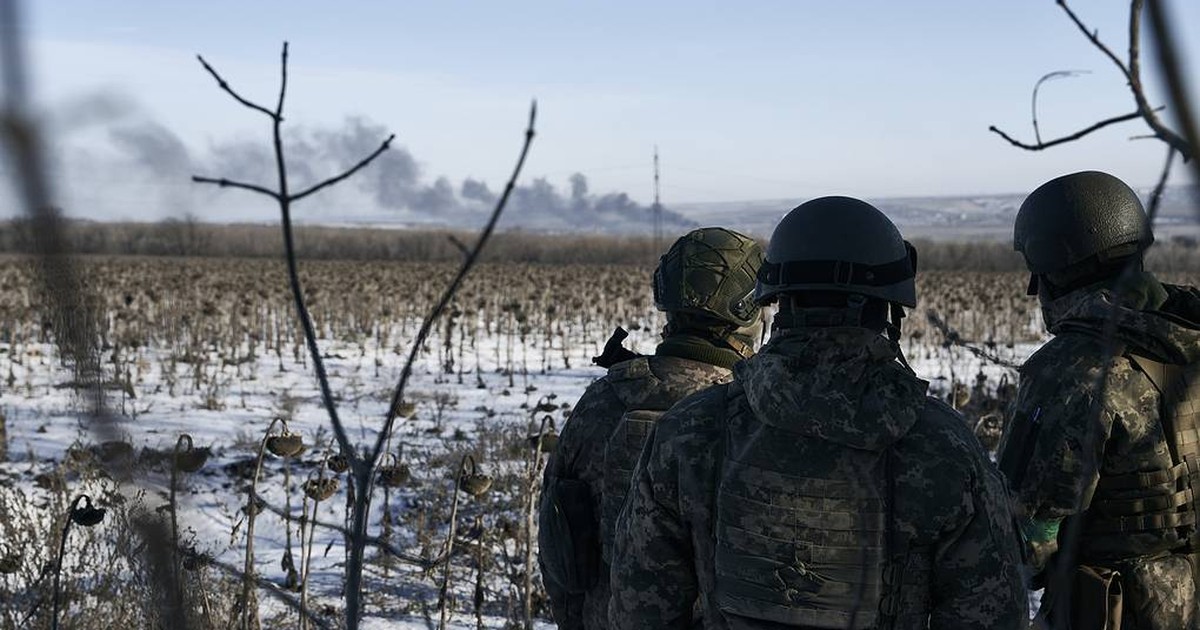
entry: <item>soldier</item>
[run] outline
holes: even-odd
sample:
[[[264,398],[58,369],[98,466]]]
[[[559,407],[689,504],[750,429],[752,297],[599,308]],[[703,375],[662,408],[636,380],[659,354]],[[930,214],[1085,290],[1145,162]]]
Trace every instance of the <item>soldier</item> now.
[[[735,366],[733,382],[685,398],[655,424],[640,459],[616,535],[609,620],[616,629],[686,628],[699,622],[707,629],[857,628],[1016,629],[1027,624],[1027,599],[1020,583],[1018,546],[1002,481],[959,413],[926,393],[927,387],[904,362],[898,344],[903,307],[915,307],[915,252],[881,212],[865,202],[842,196],[812,199],[791,211],[773,232],[755,295],[760,304],[779,302],[771,339],[757,355]]]
[[[1142,255],[1154,240],[1147,216],[1135,192],[1112,175],[1089,170],[1045,182],[1023,202],[1015,222],[1014,243],[1032,273],[1029,292],[1039,297],[1046,329],[1054,336],[1021,367],[1018,393],[1000,451],[1000,465],[1012,489],[1028,557],[1031,587],[1046,585],[1040,616],[1084,630],[1097,628],[1184,629],[1197,624],[1194,570],[1199,467],[1195,409],[1200,409],[1196,361],[1200,360],[1200,297],[1195,288],[1164,285],[1142,267]]]
[[[763,258],[762,246],[749,237],[722,228],[702,228],[681,237],[660,260],[654,275],[655,306],[667,315],[663,339],[652,356],[639,356],[619,347],[621,337],[614,335],[602,355],[594,360],[610,370],[586,390],[567,421],[546,469],[540,515],[539,560],[555,618],[561,629],[606,628],[612,532],[629,487],[630,478],[650,424],[682,397],[730,379],[732,365],[751,355],[762,334],[760,310],[753,300],[755,279]]]

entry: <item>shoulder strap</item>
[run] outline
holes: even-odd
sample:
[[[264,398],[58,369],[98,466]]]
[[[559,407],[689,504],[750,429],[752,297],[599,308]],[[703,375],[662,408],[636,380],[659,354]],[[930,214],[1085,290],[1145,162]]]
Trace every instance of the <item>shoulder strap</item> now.
[[[1125,354],[1151,381],[1160,394],[1166,394],[1182,376],[1185,366],[1160,362],[1134,353]]]
[[[1174,464],[1179,463],[1183,445],[1180,442],[1179,431],[1194,430],[1194,426],[1178,426],[1177,419],[1194,420],[1190,414],[1179,414],[1176,408],[1179,404],[1188,402],[1180,399],[1186,397],[1188,392],[1184,377],[1188,366],[1161,362],[1133,353],[1126,353],[1126,355],[1142,373],[1146,375],[1160,395],[1160,418]]]

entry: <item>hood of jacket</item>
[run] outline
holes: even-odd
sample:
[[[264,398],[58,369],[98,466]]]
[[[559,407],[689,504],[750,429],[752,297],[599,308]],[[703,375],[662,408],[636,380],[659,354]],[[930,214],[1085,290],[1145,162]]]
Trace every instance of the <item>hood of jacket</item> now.
[[[804,436],[817,438],[858,449],[880,452],[905,435],[918,419],[925,403],[928,384],[898,362],[899,346],[874,331],[857,327],[813,327],[786,330],[778,334],[756,355],[735,366],[734,373],[755,416],[765,424]]]
[[[1162,284],[1147,273],[1142,273],[1132,282],[1127,284],[1120,300],[1116,300],[1117,290],[1111,287],[1084,288],[1043,304],[1043,314],[1048,330],[1054,334],[1077,332],[1103,337],[1107,326],[1113,325],[1116,340],[1160,361],[1181,364],[1200,361],[1200,293],[1196,288]]]

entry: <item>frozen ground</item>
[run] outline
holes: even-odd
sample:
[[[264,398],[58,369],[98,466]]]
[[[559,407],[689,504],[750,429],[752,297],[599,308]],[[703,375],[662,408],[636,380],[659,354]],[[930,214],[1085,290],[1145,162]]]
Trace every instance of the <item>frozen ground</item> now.
[[[412,482],[387,493],[377,488],[373,505],[376,533],[388,516],[391,542],[412,555],[427,558],[437,553],[446,537],[453,471],[462,454],[472,453],[497,481],[492,493],[476,500],[460,495],[459,532],[475,524],[491,531],[521,523],[523,483],[532,455],[520,449],[524,437],[536,431],[535,420],[550,414],[560,423],[588,384],[603,372],[589,363],[603,344],[603,337],[563,347],[510,347],[511,337],[484,338],[460,363],[463,373],[445,373],[434,350],[419,363],[406,400],[416,405],[412,417],[399,423],[390,449],[413,469]],[[262,435],[273,416],[288,416],[290,428],[303,434],[310,451],[291,465],[268,457],[258,489],[268,503],[299,515],[303,496],[296,488],[314,473],[329,443],[328,417],[321,405],[313,373],[304,356],[265,354],[239,364],[213,354],[178,363],[151,348],[126,361],[129,388],[108,391],[108,404],[120,420],[115,430],[138,450],[169,451],[180,434],[189,433],[198,446],[211,446],[214,454],[202,470],[178,481],[180,526],[201,551],[233,566],[241,566],[245,545],[244,482],[233,472],[253,459]],[[69,373],[58,364],[51,345],[0,346],[0,375],[9,375],[0,393],[0,408],[8,419],[8,461],[0,465],[0,477],[35,497],[42,492],[33,479],[63,460],[70,445],[94,443],[98,437],[79,419]],[[394,347],[376,348],[370,340],[351,342],[325,339],[321,345],[342,416],[354,441],[372,444],[404,357]],[[368,567],[368,629],[436,627],[440,569],[431,572],[369,552],[375,559]],[[522,567],[520,541],[496,535],[488,553],[519,560],[499,563],[485,579],[483,626],[503,628],[519,609],[519,589],[510,575]],[[961,350],[913,345],[908,352],[918,373],[944,393],[951,379],[962,383],[982,372],[995,382],[1005,371]],[[309,585],[312,607],[340,605],[343,546],[340,532],[316,529]],[[265,510],[256,518],[256,572],[281,585],[286,576],[280,565],[291,538],[298,567],[297,524]],[[475,580],[471,563],[455,558],[450,627],[477,627],[471,601]],[[138,486],[146,490],[150,508],[166,502],[168,476],[150,469],[123,487],[128,495]],[[340,524],[345,520],[345,490],[319,505],[317,521]],[[645,353],[654,349],[652,334],[635,330],[626,345]],[[264,618],[289,619],[280,604],[260,593]],[[1017,363],[1032,350],[1031,344],[997,351]],[[51,516],[35,510],[18,518],[44,523]],[[284,468],[290,468],[291,493],[284,492]],[[427,347],[439,348],[436,337]]]

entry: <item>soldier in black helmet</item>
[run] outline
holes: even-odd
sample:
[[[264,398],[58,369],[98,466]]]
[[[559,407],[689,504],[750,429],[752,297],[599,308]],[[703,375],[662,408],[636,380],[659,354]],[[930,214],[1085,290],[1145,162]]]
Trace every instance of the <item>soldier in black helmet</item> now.
[[[1047,587],[1040,615],[1078,630],[1119,627],[1152,630],[1193,628],[1197,623],[1195,564],[1197,503],[1200,498],[1200,441],[1195,410],[1200,411],[1200,296],[1194,288],[1163,284],[1142,267],[1143,254],[1153,241],[1151,227],[1137,194],[1115,176],[1089,170],[1053,179],[1032,192],[1019,209],[1014,232],[1014,247],[1023,254],[1031,275],[1029,293],[1039,297],[1046,329],[1054,336],[1021,367],[1017,399],[1000,448],[1000,465],[1012,489],[1028,557],[1030,587]]]
[[[782,219],[771,239],[754,298],[761,304],[778,303],[771,339],[757,354],[734,367],[734,380],[683,399],[653,426],[617,527],[611,582],[610,627],[623,630],[696,627],[742,630],[780,630],[788,628],[1018,629],[1027,625],[1027,606],[1019,575],[1019,551],[1003,483],[958,412],[926,394],[927,386],[905,363],[897,343],[904,309],[916,306],[916,254],[887,217],[867,203],[846,197],[825,197],[802,204]]]
[[[539,558],[554,617],[561,629],[606,629],[612,532],[627,493],[632,472],[649,426],[680,398],[730,378],[732,365],[752,354],[762,334],[759,306],[752,300],[756,275],[763,258],[762,246],[747,236],[721,228],[701,228],[682,236],[661,259],[655,272],[653,288],[656,307],[667,314],[662,341],[652,356],[638,356],[620,347],[620,329],[595,361],[609,371],[587,389],[568,419],[546,469],[540,515]]]

